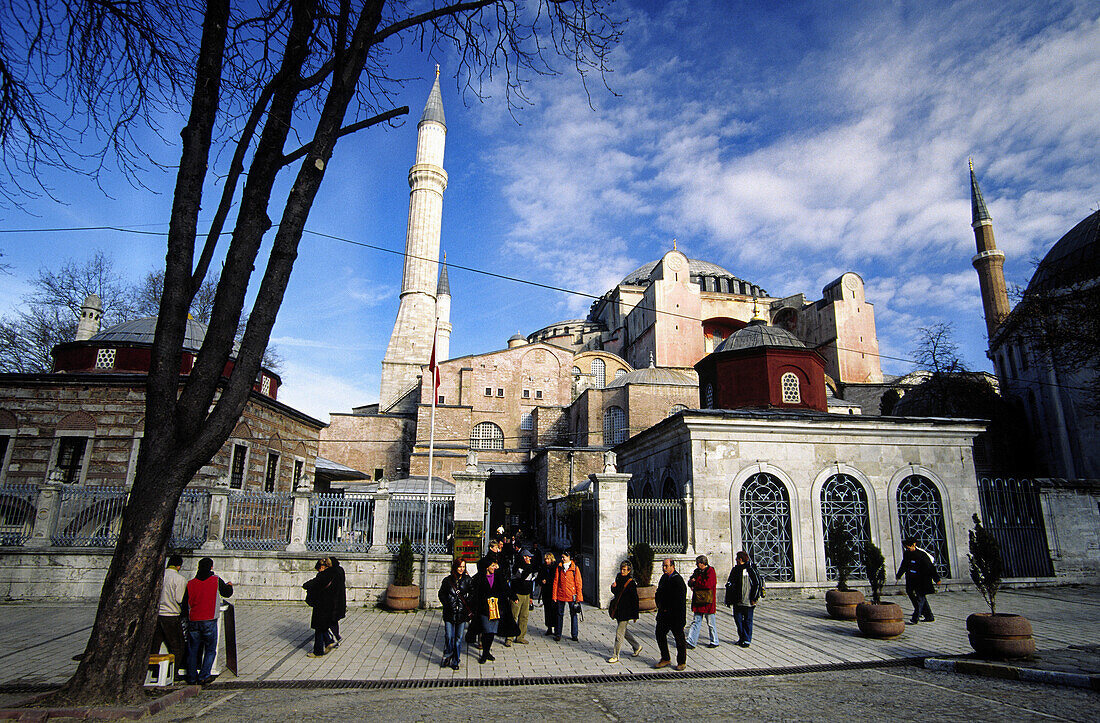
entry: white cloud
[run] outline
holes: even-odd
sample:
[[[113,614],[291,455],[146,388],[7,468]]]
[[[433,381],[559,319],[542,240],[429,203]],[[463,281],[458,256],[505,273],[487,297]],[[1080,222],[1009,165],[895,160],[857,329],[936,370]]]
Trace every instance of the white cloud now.
[[[379,379],[377,374],[365,374],[353,383],[343,376],[336,376],[299,363],[287,362],[280,373],[284,381],[278,392],[279,401],[326,422],[330,411],[350,412],[351,408],[376,401]]]

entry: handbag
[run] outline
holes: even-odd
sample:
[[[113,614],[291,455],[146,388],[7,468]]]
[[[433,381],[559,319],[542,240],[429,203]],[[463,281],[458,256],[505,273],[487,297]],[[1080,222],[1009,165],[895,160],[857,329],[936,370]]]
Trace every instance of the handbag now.
[[[693,604],[697,606],[704,606],[714,604],[714,591],[710,589],[700,589],[694,591],[694,597]]]
[[[500,615],[499,606],[497,597],[490,597],[486,599],[488,610],[488,620],[500,620]]]

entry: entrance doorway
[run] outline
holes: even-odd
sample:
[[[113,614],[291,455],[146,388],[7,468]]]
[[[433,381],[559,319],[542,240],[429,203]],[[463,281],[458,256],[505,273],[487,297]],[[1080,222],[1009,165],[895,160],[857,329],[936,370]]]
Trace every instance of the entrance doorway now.
[[[489,503],[489,519],[488,532],[491,537],[502,525],[509,534],[513,534],[518,530],[522,531],[524,539],[537,539],[536,492],[533,476],[529,474],[518,475],[491,473],[486,483],[486,497]]]

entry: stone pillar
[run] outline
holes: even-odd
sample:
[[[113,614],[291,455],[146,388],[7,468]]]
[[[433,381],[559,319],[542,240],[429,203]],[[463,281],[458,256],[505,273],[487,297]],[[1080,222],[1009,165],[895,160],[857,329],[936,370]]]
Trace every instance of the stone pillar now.
[[[293,503],[292,522],[289,544],[285,547],[287,552],[305,552],[307,548],[305,544],[310,510],[311,492],[306,489],[296,489],[292,494]]]
[[[387,545],[388,541],[389,507],[392,494],[381,482],[378,489],[374,496],[374,503],[372,527],[372,552],[388,553]]]
[[[63,484],[56,481],[47,481],[38,484],[38,497],[36,503],[36,509],[31,536],[23,546],[28,547],[48,547],[52,545],[52,536],[57,520],[60,504],[60,494]]]
[[[210,489],[210,503],[208,533],[207,541],[202,545],[201,550],[224,550],[224,539],[227,518],[229,490],[228,486],[220,485]]]
[[[621,562],[628,557],[627,526],[627,486],[632,474],[604,473],[591,475],[596,503],[595,555],[596,563],[596,590],[586,595],[586,600],[597,603],[601,608],[606,608],[611,600],[610,588],[614,581]]]

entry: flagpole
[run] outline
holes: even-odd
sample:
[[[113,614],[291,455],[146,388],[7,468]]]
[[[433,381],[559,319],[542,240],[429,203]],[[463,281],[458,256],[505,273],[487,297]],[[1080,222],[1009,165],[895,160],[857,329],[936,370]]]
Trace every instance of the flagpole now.
[[[434,473],[434,440],[436,408],[438,396],[438,363],[436,359],[436,347],[438,328],[438,316],[436,316],[433,331],[433,341],[429,369],[432,378],[430,386],[431,394],[430,430],[428,464],[424,542],[422,569],[422,583],[423,607],[428,608],[428,560],[431,525],[431,504]]]

